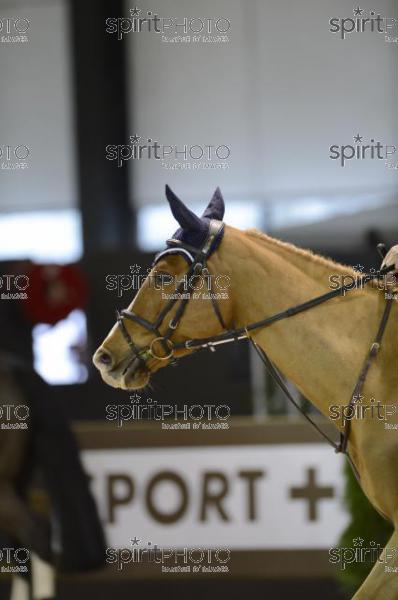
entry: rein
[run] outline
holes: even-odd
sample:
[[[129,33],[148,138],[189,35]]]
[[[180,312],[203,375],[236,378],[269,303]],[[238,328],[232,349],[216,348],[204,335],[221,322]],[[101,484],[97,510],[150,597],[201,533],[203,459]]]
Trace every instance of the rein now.
[[[184,342],[174,343],[171,339],[184,313],[189,300],[189,296],[182,298],[174,316],[169,322],[165,333],[161,334],[159,329],[169,313],[178,301],[184,282],[180,283],[175,290],[174,297],[168,301],[153,323],[129,310],[117,311],[117,321],[123,336],[132,353],[132,359],[124,370],[125,374],[136,360],[145,367],[147,360],[154,359],[165,361],[169,360],[172,365],[178,364],[174,352],[180,350],[196,350],[207,349],[214,352],[218,346],[247,339],[249,340],[270,374],[289,400],[334,449],[336,453],[345,453],[358,480],[359,474],[348,453],[347,448],[350,431],[350,420],[346,420],[344,430],[340,435],[339,443],[332,440],[302,408],[290,392],[277,369],[273,364],[266,353],[250,335],[250,332],[265,328],[278,321],[286,319],[313,308],[338,296],[359,288],[387,274],[396,268],[393,264],[373,274],[357,277],[354,283],[343,285],[333,290],[260,320],[239,328],[227,329],[216,299],[210,294],[214,311],[224,332],[207,338],[192,338]],[[211,219],[207,236],[200,250],[175,239],[168,240],[168,248],[156,256],[153,265],[165,255],[177,253],[182,255],[190,265],[186,277],[202,275],[209,277],[210,273],[207,267],[207,261],[216,240],[223,230],[224,225],[222,221]],[[380,348],[392,306],[392,299],[387,299],[376,335],[367,355],[347,406],[351,407],[361,393],[369,370]],[[133,341],[124,323],[125,318],[135,322],[156,336],[146,348],[139,348]],[[158,342],[165,354],[160,354],[155,350]],[[378,250],[383,254],[382,245],[378,245]]]
[[[249,332],[258,329],[266,327],[276,322],[306,311],[335,297],[363,286],[373,280],[383,276],[395,269],[394,264],[381,270],[375,274],[370,274],[356,278],[355,285],[347,284],[339,287],[331,291],[277,313],[266,318],[243,327],[230,330],[214,336],[206,338],[197,338],[174,344],[174,350],[185,349],[201,349],[207,348],[214,352],[215,347],[222,344],[249,338]]]
[[[341,453],[346,454],[358,480],[359,478],[358,473],[348,454],[347,448],[351,425],[351,421],[346,419],[343,432],[340,432],[340,438],[339,442],[333,441],[301,407],[291,393],[286,385],[279,372],[273,364],[264,350],[250,337],[250,341],[269,373],[290,401],[297,409],[324,438],[334,449],[336,453]],[[392,306],[392,300],[390,299],[386,302],[376,336],[371,346],[364,362],[347,407],[351,407],[360,396],[364,386],[369,369],[379,350],[386,327]]]
[[[260,358],[268,372],[288,399],[322,437],[332,446],[336,453],[341,453],[345,454],[358,481],[360,480],[358,471],[347,451],[347,447],[351,428],[351,421],[346,419],[343,432],[340,432],[340,440],[336,442],[328,436],[308,414],[303,410],[286,385],[282,377],[265,352],[250,335],[250,331],[265,328],[273,323],[290,317],[303,312],[323,303],[341,294],[365,285],[371,281],[386,274],[395,269],[394,265],[381,269],[378,273],[357,278],[354,287],[349,284],[341,286],[335,290],[319,296],[275,314],[262,320],[234,330],[229,330],[223,334],[204,339],[193,339],[173,346],[176,350],[184,348],[200,350],[207,348],[214,352],[217,346],[230,342],[248,339]],[[392,306],[392,299],[387,299],[376,335],[367,355],[347,406],[351,407],[362,392],[368,372],[381,346],[382,339],[385,331]]]

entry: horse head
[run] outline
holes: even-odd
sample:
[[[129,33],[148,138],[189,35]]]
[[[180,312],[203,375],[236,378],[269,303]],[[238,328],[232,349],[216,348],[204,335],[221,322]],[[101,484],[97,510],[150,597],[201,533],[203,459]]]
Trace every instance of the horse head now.
[[[105,382],[114,387],[125,389],[138,389],[146,386],[152,374],[159,369],[173,363],[179,358],[193,351],[187,341],[194,338],[204,338],[218,335],[232,320],[231,302],[226,291],[229,281],[229,270],[223,259],[225,226],[222,221],[225,209],[221,191],[217,189],[201,217],[192,212],[166,185],[166,195],[171,211],[179,226],[171,239],[166,241],[166,248],[156,255],[149,275],[127,309],[117,313],[117,321],[94,355],[93,361]]]

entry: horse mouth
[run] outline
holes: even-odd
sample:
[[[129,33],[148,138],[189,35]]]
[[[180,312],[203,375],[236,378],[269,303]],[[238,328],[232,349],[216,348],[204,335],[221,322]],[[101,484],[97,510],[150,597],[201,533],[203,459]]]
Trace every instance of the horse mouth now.
[[[124,390],[136,390],[144,388],[149,383],[150,377],[150,372],[144,365],[138,367],[132,372],[128,371],[123,375],[121,379],[121,383],[120,387]]]
[[[104,382],[112,387],[127,391],[140,389],[145,387],[149,382],[151,374],[147,366],[137,359],[132,360],[128,359],[117,367],[109,371],[102,369],[100,370],[101,376]]]

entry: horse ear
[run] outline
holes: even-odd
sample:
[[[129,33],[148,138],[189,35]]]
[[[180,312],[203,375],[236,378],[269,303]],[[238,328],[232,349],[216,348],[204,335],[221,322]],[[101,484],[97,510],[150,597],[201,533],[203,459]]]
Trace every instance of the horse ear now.
[[[214,193],[212,198],[209,203],[202,216],[203,217],[211,219],[216,219],[222,221],[224,214],[225,210],[225,206],[223,198],[221,191],[218,186]]]
[[[187,230],[201,230],[202,225],[201,220],[198,216],[193,213],[173,192],[167,184],[164,192],[166,192],[166,196],[170,206],[172,214],[182,229]]]

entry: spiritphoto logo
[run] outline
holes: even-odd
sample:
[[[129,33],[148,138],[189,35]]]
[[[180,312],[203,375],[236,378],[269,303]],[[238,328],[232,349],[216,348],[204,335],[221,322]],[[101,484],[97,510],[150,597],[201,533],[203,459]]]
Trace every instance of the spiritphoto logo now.
[[[393,404],[382,404],[373,397],[371,397],[367,400],[363,395],[359,394],[353,397],[350,405],[333,405],[329,406],[329,417],[335,421],[339,421],[341,426],[345,426],[347,421],[358,420],[376,420],[385,422],[385,429],[390,429],[386,425],[396,425],[386,423],[390,417],[397,415],[397,406]]]
[[[30,20],[26,18],[18,17],[0,17],[0,43],[25,43],[29,41],[28,38],[27,33],[30,27]]]
[[[341,570],[345,570],[348,565],[355,563],[369,563],[373,564],[377,561],[383,562],[381,556],[382,546],[371,540],[368,547],[364,546],[364,539],[360,537],[353,538],[353,547],[334,547],[329,550],[329,561],[333,564],[340,564]]]
[[[373,138],[370,138],[369,142],[363,141],[365,137],[358,133],[353,136],[354,144],[340,145],[334,144],[329,147],[329,158],[338,161],[341,167],[345,167],[347,162],[353,161],[374,160],[380,160],[385,161],[385,167],[396,169],[398,166],[390,162],[390,158],[396,151],[396,146],[383,144]]]
[[[386,292],[385,295],[385,299],[388,300],[398,300],[398,292]]]
[[[130,273],[116,274],[108,274],[105,276],[106,288],[109,291],[115,292],[120,299],[126,291],[138,291],[146,280],[151,269],[147,268],[145,273],[140,273],[142,266],[135,264],[130,266]]]
[[[205,267],[200,275],[193,274],[189,276],[185,274],[181,276],[160,272],[149,275],[150,283],[154,289],[162,290],[162,299],[171,300],[193,299],[194,300],[220,300],[229,298],[228,290],[230,286],[230,277],[227,275],[219,274],[213,275]]]
[[[389,34],[398,32],[398,19],[394,17],[388,17],[378,13],[374,9],[367,11],[359,6],[353,8],[353,17],[344,18],[334,17],[329,20],[329,31],[333,34],[337,34],[343,40],[352,35],[357,34],[361,34],[369,32],[379,34],[384,34],[384,40],[387,42],[397,42],[398,38]]]
[[[192,297],[194,299],[213,299],[217,300],[228,299],[229,296],[227,291],[230,286],[230,276],[221,274],[212,275],[207,269],[203,269],[202,273],[198,275],[194,274],[173,275],[159,271],[152,271],[151,268],[147,268],[145,273],[141,273],[141,265],[134,264],[130,266],[130,273],[124,274],[108,274],[105,276],[106,288],[109,291],[115,292],[120,299],[125,292],[138,291],[148,279],[148,286],[153,289],[162,291],[162,299],[188,299]]]
[[[124,36],[133,33],[138,34],[144,32],[152,34],[159,34],[161,41],[168,43],[224,43],[229,42],[228,34],[230,33],[231,23],[226,17],[197,17],[187,16],[179,18],[172,16],[162,17],[150,10],[146,11],[145,16],[140,8],[135,7],[130,10],[130,17],[110,17],[105,20],[106,27],[105,31],[111,35],[116,35],[118,40],[122,40]]]
[[[0,406],[0,429],[4,430],[7,429],[17,429],[22,430],[28,428],[28,420],[30,412],[29,410],[29,406],[25,405],[18,405],[4,404]]]
[[[335,290],[341,288],[341,295],[344,296],[352,289],[364,289],[366,285],[364,278],[366,274],[364,271],[364,266],[360,264],[353,266],[353,270],[359,274],[354,276],[352,273],[340,274],[342,273],[329,275],[329,285],[330,289]],[[372,284],[375,287],[380,291],[385,291],[385,298],[398,283],[398,276],[394,273],[388,273],[390,274],[374,278]],[[373,268],[369,268],[369,274],[375,276],[381,272]]]
[[[28,294],[26,292],[29,286],[29,276],[22,274],[2,274],[0,277],[0,300],[25,300],[28,298]]]
[[[203,404],[187,405],[185,404],[181,406],[166,404],[161,404],[149,397],[143,399],[139,394],[135,393],[130,396],[130,402],[126,404],[114,404],[106,406],[106,419],[115,422],[118,428],[122,428],[125,422],[146,420],[153,421],[160,421],[164,430],[192,430],[229,429],[228,421],[231,414],[230,407],[226,405]]]
[[[29,562],[30,557],[30,553],[28,549],[23,547],[13,548],[15,547],[5,547],[0,549],[0,573],[27,573],[28,571],[27,563]]]
[[[30,153],[30,148],[24,144],[12,145],[8,144],[0,145],[0,170],[20,170],[27,169],[29,165],[28,161]]]
[[[212,573],[229,572],[228,564],[231,557],[231,551],[227,548],[205,548],[201,547],[189,548],[185,547],[181,548],[169,548],[161,547],[149,541],[144,544],[141,539],[135,537],[130,540],[130,547],[118,548],[108,547],[106,550],[106,563],[116,566],[116,570],[120,572],[128,565],[141,564],[155,564],[160,566],[162,573]]]
[[[184,144],[176,145],[162,144],[150,137],[142,141],[143,137],[136,134],[129,137],[130,144],[110,144],[106,146],[106,160],[115,161],[119,169],[127,162],[131,160],[151,160],[158,161],[162,168],[169,170],[194,170],[225,169],[229,168],[228,160],[231,154],[229,146],[222,144],[215,145],[213,144]]]

